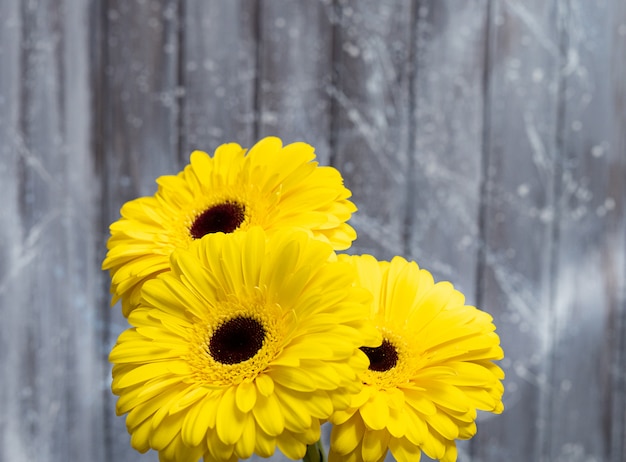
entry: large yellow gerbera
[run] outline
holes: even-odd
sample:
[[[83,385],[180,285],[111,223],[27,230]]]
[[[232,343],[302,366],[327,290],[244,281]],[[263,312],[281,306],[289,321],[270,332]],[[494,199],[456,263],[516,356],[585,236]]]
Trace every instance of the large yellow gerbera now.
[[[390,262],[379,262],[370,256],[340,256],[342,260],[350,262],[358,271],[360,283],[374,294],[371,316],[383,337],[382,345],[375,348],[363,347],[370,360],[369,370],[362,376],[366,387],[353,400],[350,409],[336,412],[330,419],[335,425],[331,433],[330,462],[381,462],[389,449],[398,462],[418,462],[422,451],[430,458],[455,462],[457,455],[455,439],[469,439],[476,431],[475,421],[477,409],[498,413],[502,411],[503,371],[491,361],[504,357],[492,319],[488,314],[473,307],[464,305],[464,296],[445,281],[435,284],[430,273],[398,256]]]
[[[114,363],[112,391],[118,396],[117,413],[125,415],[132,446],[140,451],[157,450],[162,461],[233,461],[250,457],[253,453],[268,457],[278,448],[291,459],[302,458],[308,445],[320,439],[320,419],[327,419],[336,409],[345,409],[363,385],[356,375],[367,370],[368,358],[359,348],[363,343],[372,347],[381,344],[380,334],[368,318],[371,294],[353,284],[357,275],[350,264],[338,261],[330,244],[311,238],[307,232],[282,230],[269,235],[259,227],[241,233],[209,235],[171,254],[171,270],[145,283],[138,306],[132,311],[128,319],[132,327],[121,334],[110,355],[110,361]]]
[[[286,226],[308,230],[317,238],[328,242],[337,250],[347,249],[356,236],[355,230],[346,223],[356,208],[348,199],[352,194],[344,186],[340,173],[332,167],[319,167],[315,159],[314,148],[304,143],[295,143],[284,146],[279,138],[269,137],[260,141],[247,152],[236,143],[219,146],[212,157],[198,150],[191,154],[190,164],[176,176],[164,176],[157,179],[158,190],[154,196],[138,198],[127,203],[121,209],[122,218],[110,226],[111,236],[108,242],[108,252],[102,267],[110,272],[112,280],[111,287],[114,303],[121,297],[123,313],[127,316],[137,302],[141,285],[161,272],[169,270],[169,254],[176,248],[185,248],[193,241],[207,234],[218,232],[229,233],[259,225],[269,232]]]

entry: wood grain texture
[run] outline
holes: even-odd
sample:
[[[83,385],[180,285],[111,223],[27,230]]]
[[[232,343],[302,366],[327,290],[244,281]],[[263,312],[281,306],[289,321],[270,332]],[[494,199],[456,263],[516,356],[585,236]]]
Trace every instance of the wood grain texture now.
[[[408,150],[410,89],[409,85],[410,41],[413,15],[410,3],[403,1],[381,2],[369,1],[343,1],[338,3],[334,66],[337,74],[332,88],[335,102],[332,132],[333,162],[346,177],[346,184],[352,191],[359,211],[352,220],[359,236],[352,250],[357,253],[371,253],[382,259],[388,259],[403,252],[405,247],[405,227],[407,208],[409,154]]]
[[[482,202],[483,263],[478,297],[480,306],[489,307],[495,319],[506,356],[503,365],[507,372],[504,415],[483,423],[474,444],[474,452],[479,460],[513,459],[544,460],[549,389],[552,385],[547,380],[547,371],[551,369],[550,342],[554,324],[554,315],[551,300],[551,282],[554,268],[556,185],[561,162],[559,145],[561,80],[562,1],[538,1],[522,2],[499,1],[491,5],[490,20],[485,147],[485,183]]]
[[[322,163],[338,166],[359,210],[351,222],[360,236],[351,251],[388,259],[398,254],[413,258],[439,278],[450,280],[474,303],[494,315],[506,354],[505,413],[501,416],[479,415],[477,437],[460,445],[459,461],[623,462],[626,458],[626,6],[623,0],[469,0],[461,5],[451,0],[257,0],[128,0],[5,0],[0,3],[0,305],[0,461],[157,461],[157,453],[139,454],[130,447],[123,417],[115,416],[108,353],[119,333],[128,326],[118,307],[109,308],[108,276],[99,270],[109,226],[125,201],[156,191],[155,177],[180,171],[194,148],[212,152],[218,145],[232,140],[248,147],[263,135],[313,143]]]
[[[104,52],[101,71],[104,75],[101,88],[95,90],[101,93],[102,126],[97,136],[101,137],[100,170],[103,174],[102,206],[105,217],[105,226],[119,218],[119,211],[124,202],[140,196],[153,194],[156,190],[155,179],[161,175],[176,173],[180,167],[179,142],[178,74],[180,46],[179,39],[179,4],[175,1],[124,1],[110,0],[102,4],[104,36],[103,41]],[[115,415],[115,396],[108,393],[105,408],[107,448],[106,460],[124,461],[141,460],[141,455],[130,447],[124,420]],[[109,352],[118,336],[128,325],[119,307],[109,308],[107,303],[100,307],[107,315],[106,348]],[[107,378],[110,384],[110,365]],[[101,257],[106,253],[104,248]]]
[[[315,146],[319,163],[329,165],[331,153],[330,138],[332,119],[332,105],[333,53],[335,12],[331,1],[295,2],[288,0],[262,1],[259,8],[259,70],[257,91],[258,123],[259,137],[273,135],[281,137],[285,143],[303,141]]]
[[[480,237],[478,223],[481,195],[483,157],[484,67],[486,63],[486,45],[488,29],[488,1],[464,2],[462,9],[455,1],[434,0],[419,3],[415,42],[416,58],[412,85],[415,96],[414,115],[411,180],[412,192],[412,205],[409,218],[411,256],[430,269],[438,280],[447,279],[466,294],[469,303],[475,303],[476,272]]]
[[[612,80],[614,76],[611,69],[615,53],[624,50],[615,39],[616,31],[626,20],[623,10],[614,10],[610,4],[592,5],[583,1],[568,3],[562,17],[565,34],[563,48],[565,59],[562,67],[561,128],[561,165],[555,214],[556,226],[555,259],[552,286],[553,329],[550,334],[552,367],[548,372],[549,415],[546,420],[546,459],[551,460],[585,461],[594,460],[618,461],[624,454],[615,448],[624,443],[617,429],[624,429],[623,414],[623,393],[614,388],[616,376],[623,367],[618,340],[622,334],[619,321],[620,288],[625,282],[624,199],[626,195],[626,154],[622,148],[626,115],[619,103],[625,97],[623,79],[607,85],[607,77]],[[603,427],[606,432],[592,431]]]
[[[182,110],[181,151],[186,164],[191,152],[196,149],[212,153],[217,146],[227,142],[236,142],[245,147],[254,143],[256,135],[256,97],[258,32],[256,3],[243,0],[227,1],[212,0],[208,1],[184,1],[182,10],[184,25],[181,31],[182,62],[180,70],[183,92],[181,96]]]
[[[3,64],[0,81],[3,108],[0,132],[3,148],[0,186],[3,200],[2,265],[0,272],[0,303],[2,308],[0,368],[2,372],[0,429],[2,436],[0,460],[35,460],[45,457],[56,460],[103,460],[102,378],[101,319],[96,308],[99,288],[96,283],[97,264],[95,232],[98,212],[93,206],[97,193],[94,182],[90,144],[89,70],[88,65],[87,8],[77,2],[69,0],[61,2],[3,2],[0,13],[4,25],[0,44]]]
[[[458,2],[434,0],[419,3],[414,38],[415,59],[412,80],[414,98],[410,160],[410,203],[407,225],[409,256],[417,261],[419,265],[430,270],[437,281],[448,280],[464,293],[468,304],[477,304],[476,283],[480,245],[479,224],[483,162],[484,105],[485,101],[484,74],[488,35],[488,1],[466,1],[460,9]],[[469,457],[470,445],[463,442],[458,445],[460,457]],[[489,312],[492,306],[480,306]]]

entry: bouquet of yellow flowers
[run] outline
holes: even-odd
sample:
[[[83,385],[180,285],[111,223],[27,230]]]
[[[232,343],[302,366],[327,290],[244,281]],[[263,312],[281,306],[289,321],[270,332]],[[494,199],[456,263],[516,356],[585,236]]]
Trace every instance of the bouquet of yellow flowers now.
[[[118,415],[125,415],[132,446],[139,451],[157,450],[162,462],[232,462],[253,456],[271,457],[278,448],[290,460],[380,462],[390,450],[397,461],[415,462],[423,452],[435,460],[456,461],[456,439],[469,439],[476,433],[476,410],[501,413],[504,373],[494,362],[504,356],[490,315],[464,303],[464,296],[448,282],[435,283],[430,273],[399,256],[385,263],[369,255],[356,256],[336,253],[350,247],[357,234],[347,222],[356,208],[338,170],[317,164],[313,148],[301,142],[283,146],[280,139],[269,136],[247,150],[233,143],[220,146],[212,156],[198,151],[191,154],[190,163],[178,175],[159,177],[157,193],[130,201],[121,208],[121,218],[113,224],[103,269],[110,271],[113,303],[119,301],[131,327],[122,332],[110,354]],[[328,454],[320,441],[321,424],[332,425]]]

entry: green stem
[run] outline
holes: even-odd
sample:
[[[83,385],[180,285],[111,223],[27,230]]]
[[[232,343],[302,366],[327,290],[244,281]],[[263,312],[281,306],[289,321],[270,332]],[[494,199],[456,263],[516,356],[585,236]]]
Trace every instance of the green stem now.
[[[303,459],[303,462],[326,462],[327,460],[323,445],[320,438],[314,445],[308,445],[307,450]]]

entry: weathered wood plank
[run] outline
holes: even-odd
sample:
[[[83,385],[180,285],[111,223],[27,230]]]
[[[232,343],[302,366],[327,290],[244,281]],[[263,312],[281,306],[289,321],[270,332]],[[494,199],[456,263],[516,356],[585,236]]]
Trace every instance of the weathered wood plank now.
[[[450,280],[467,295],[468,302],[475,303],[476,266],[479,244],[478,228],[481,187],[483,138],[484,73],[487,32],[488,1],[482,0],[464,2],[461,8],[456,1],[433,0],[420,3],[416,42],[417,58],[413,83],[416,102],[414,111],[415,125],[412,130],[414,141],[412,175],[413,190],[410,216],[410,249],[412,256],[433,272],[437,278]]]
[[[102,393],[102,357],[100,353],[99,317],[96,310],[97,286],[95,243],[97,185],[94,181],[90,154],[89,53],[86,3],[67,1],[2,2],[0,6],[0,57],[0,143],[1,147],[0,190],[2,205],[0,295],[3,319],[0,325],[0,368],[2,372],[0,430],[1,435],[0,460],[103,460]]]
[[[492,3],[490,14],[489,52],[485,180],[482,220],[484,239],[484,262],[478,296],[479,306],[488,307],[493,314],[506,356],[502,363],[507,373],[505,384],[505,411],[503,415],[482,423],[480,432],[473,441],[475,456],[482,461],[521,460],[545,460],[548,386],[545,375],[551,368],[549,350],[554,317],[551,311],[551,289],[554,249],[555,176],[559,165],[558,149],[561,43],[560,20],[562,1],[533,1],[524,2],[498,1]]]
[[[602,429],[610,440],[610,462],[616,462],[626,459],[626,253],[625,249],[626,245],[626,173],[626,120],[626,38],[626,3],[615,0],[611,6],[609,16],[613,18],[611,29],[613,39],[611,52],[608,58],[611,64],[609,73],[611,85],[610,99],[612,111],[609,122],[613,127],[609,144],[613,153],[612,159],[617,159],[622,168],[610,169],[611,184],[617,184],[622,194],[610,192],[614,196],[616,215],[611,219],[609,235],[605,237],[610,243],[616,241],[614,246],[604,247],[610,254],[616,255],[621,261],[621,275],[616,281],[611,277],[616,273],[620,275],[620,266],[616,266],[615,273],[607,273],[606,285],[613,286],[615,291],[611,300],[614,304],[610,311],[608,323],[611,327],[609,345],[611,382],[609,421]]]
[[[191,152],[196,149],[211,152],[219,145],[228,142],[236,142],[245,147],[252,145],[256,136],[256,122],[255,109],[257,66],[257,3],[243,0],[227,1],[212,0],[208,1],[183,1],[184,26],[182,30],[182,50],[181,83],[184,88],[181,154],[186,164]]]
[[[592,460],[617,462],[626,459],[623,446],[624,416],[624,390],[618,389],[617,373],[624,365],[620,356],[620,318],[624,316],[625,255],[626,157],[624,149],[624,129],[626,125],[626,111],[621,103],[626,97],[623,75],[613,73],[614,64],[624,57],[626,35],[619,36],[620,27],[626,28],[626,9],[613,2],[591,3],[582,0],[569,3],[562,19],[567,33],[564,44],[566,60],[562,68],[564,81],[561,101],[563,117],[561,138],[563,162],[558,208],[558,237],[553,281],[554,327],[552,334],[552,368],[548,377],[550,413],[545,429],[548,445],[547,460],[587,461]]]
[[[370,253],[381,259],[389,259],[405,250],[405,228],[407,205],[407,179],[409,126],[409,107],[410,41],[412,22],[411,3],[402,1],[379,2],[350,0],[339,2],[338,25],[335,31],[335,76],[333,90],[335,100],[332,143],[334,163],[346,177],[346,186],[352,190],[355,203],[360,208],[351,221],[359,236],[352,249],[355,253]]]
[[[0,303],[4,322],[0,323],[0,366],[3,371],[15,370],[10,377],[3,372],[0,389],[0,403],[4,409],[0,417],[1,459],[29,458],[28,444],[34,429],[19,413],[24,409],[31,409],[31,416],[38,409],[20,393],[21,389],[32,389],[33,378],[24,381],[24,366],[20,366],[28,344],[14,333],[24,334],[25,329],[21,304],[26,295],[16,283],[26,271],[29,261],[23,254],[23,233],[18,219],[20,215],[20,186],[17,181],[20,161],[17,148],[23,143],[17,135],[20,123],[20,84],[22,19],[19,1],[0,2],[0,15],[2,22],[0,29],[0,58],[4,64],[0,70],[0,193],[4,203],[1,210],[2,224],[0,228],[0,239],[9,245],[0,246]],[[30,252],[32,262],[35,255]]]
[[[155,178],[161,175],[175,173],[180,169],[179,142],[179,114],[177,100],[179,93],[179,2],[175,0],[159,1],[134,0],[130,1],[109,0],[104,9],[105,49],[102,66],[106,76],[102,88],[94,90],[102,93],[102,132],[97,135],[102,138],[100,170],[103,175],[103,219],[105,227],[119,218],[119,210],[123,203],[139,196],[153,194],[156,190]],[[156,455],[143,456],[131,448],[124,418],[115,416],[115,396],[108,390],[105,420],[107,440],[107,460],[124,461],[145,460]],[[109,317],[107,324],[108,333],[105,344],[107,355],[120,332],[128,326],[118,306],[111,309],[103,307]]]
[[[331,112],[332,106],[331,93],[333,60],[333,24],[334,14],[332,2],[327,0],[293,2],[289,0],[260,2],[259,18],[260,26],[257,101],[259,116],[259,136],[278,135],[284,142],[303,141],[315,146],[319,162],[327,165],[330,158],[330,139],[332,116]]]
[[[466,295],[467,304],[476,304],[476,274],[479,250],[479,211],[481,195],[483,137],[484,75],[487,33],[488,1],[481,0],[464,2],[434,0],[419,3],[415,42],[416,58],[412,84],[415,97],[413,136],[411,150],[409,229],[409,255],[425,268],[429,269],[437,280],[449,280]],[[461,460],[468,460],[469,444],[464,441],[457,444]],[[485,311],[490,311],[490,306],[484,306]]]

